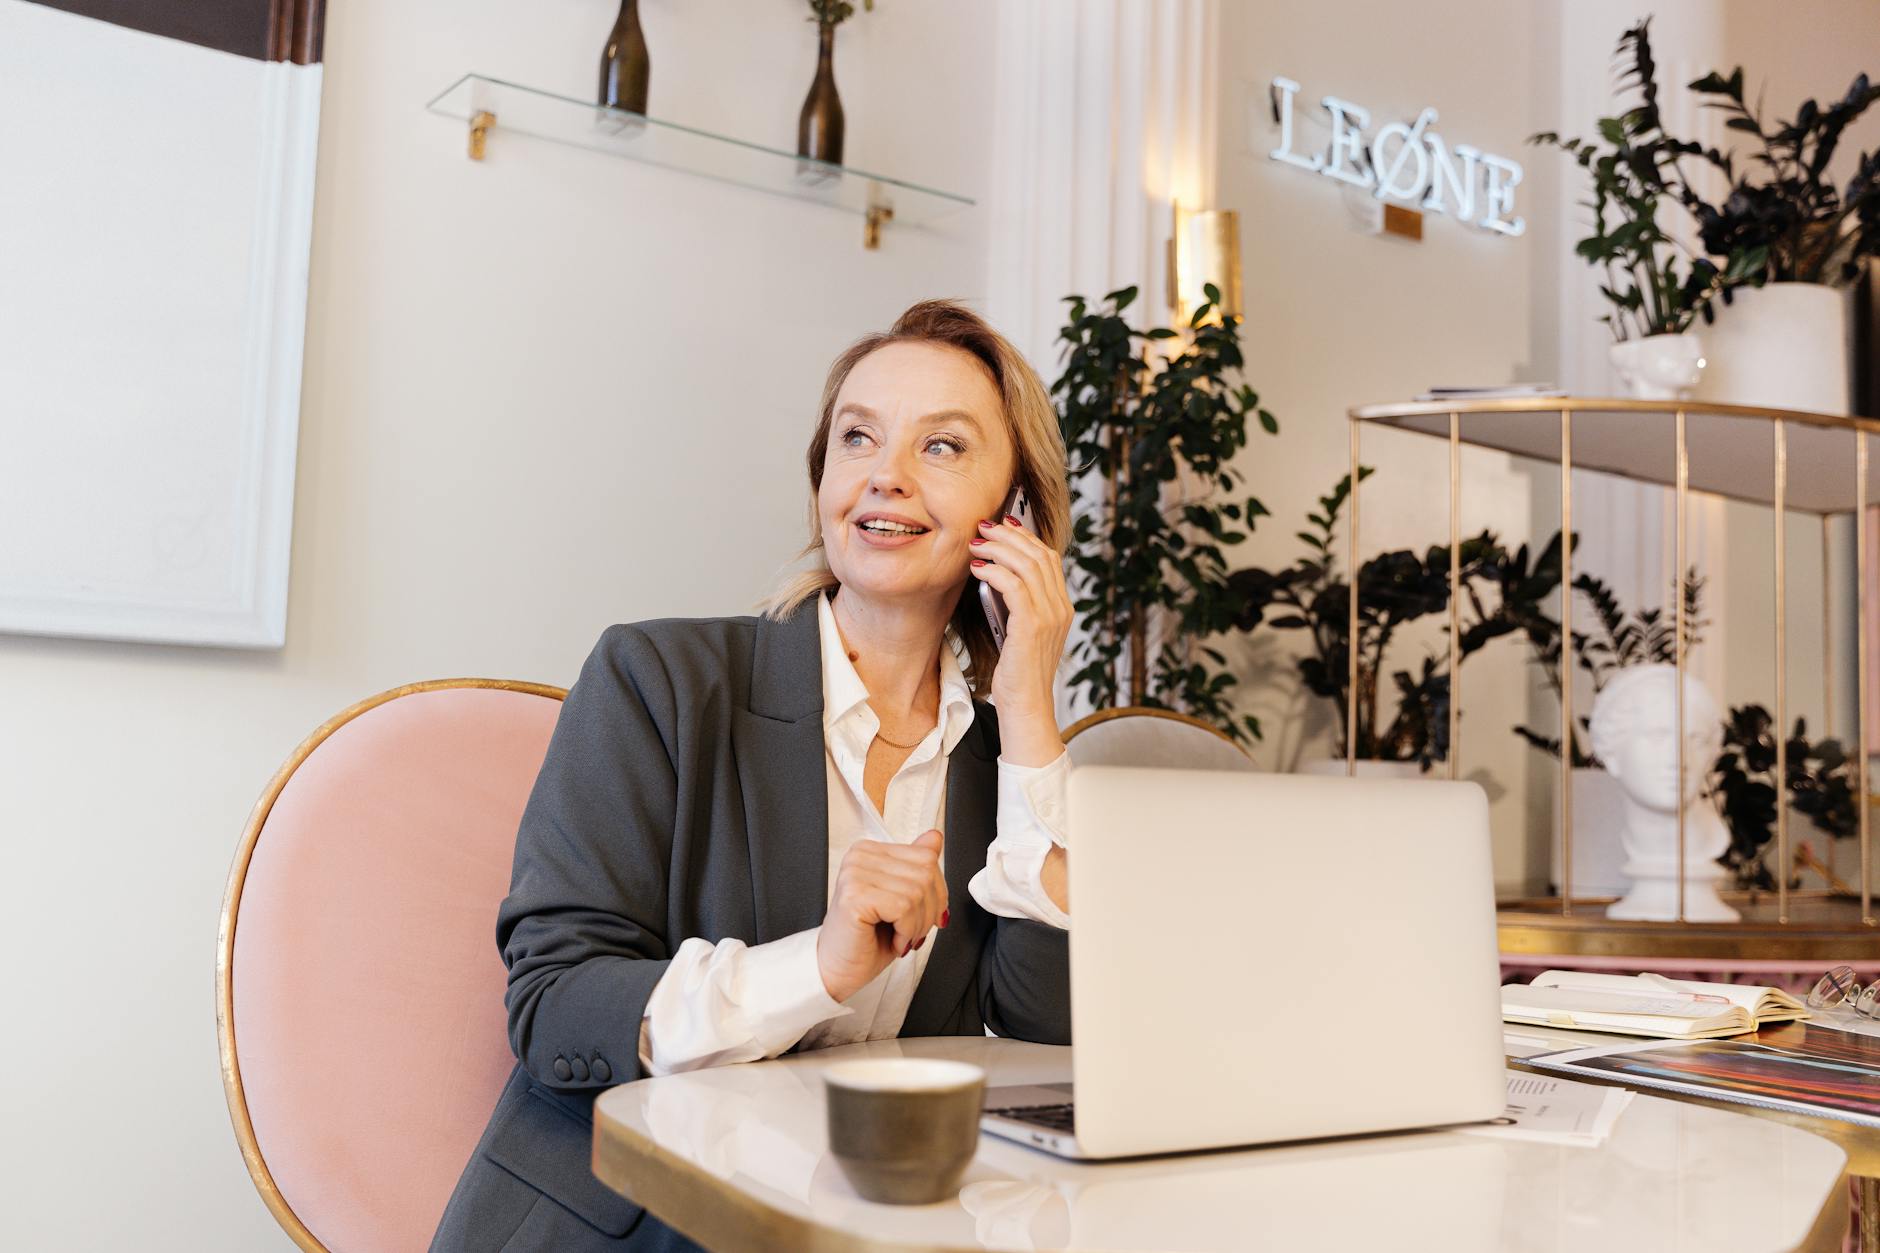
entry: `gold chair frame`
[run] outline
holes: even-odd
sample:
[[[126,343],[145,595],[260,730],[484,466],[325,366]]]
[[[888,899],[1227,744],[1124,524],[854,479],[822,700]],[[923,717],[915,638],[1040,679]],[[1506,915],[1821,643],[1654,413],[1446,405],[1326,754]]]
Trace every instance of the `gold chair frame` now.
[[[485,689],[515,691],[562,701],[567,689],[532,682],[474,678],[415,681],[361,700],[325,721],[299,745],[269,781],[248,817],[230,872],[220,914],[216,963],[216,1024],[223,1085],[235,1134],[250,1177],[272,1215],[299,1248],[312,1253],[329,1253],[326,1247],[292,1209],[273,1178],[258,1145],[243,1088],[233,1021],[233,948],[243,888],[259,835],[280,793],[307,758],[338,729],[370,710],[404,696],[442,690]]]
[[[1095,711],[1077,720],[1061,731],[1061,736],[1067,745],[1078,735],[1102,723],[1124,717],[1146,716],[1175,721],[1208,731],[1251,760],[1245,748],[1215,725],[1192,715],[1169,709],[1149,706],[1122,706]]]

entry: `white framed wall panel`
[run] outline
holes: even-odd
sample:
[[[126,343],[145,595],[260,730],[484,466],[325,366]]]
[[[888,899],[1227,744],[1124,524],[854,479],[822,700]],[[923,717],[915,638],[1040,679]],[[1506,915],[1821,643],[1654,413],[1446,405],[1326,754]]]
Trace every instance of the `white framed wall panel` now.
[[[16,0],[0,0],[0,147],[9,173],[0,182],[0,631],[265,649],[283,645],[322,66],[244,56]]]

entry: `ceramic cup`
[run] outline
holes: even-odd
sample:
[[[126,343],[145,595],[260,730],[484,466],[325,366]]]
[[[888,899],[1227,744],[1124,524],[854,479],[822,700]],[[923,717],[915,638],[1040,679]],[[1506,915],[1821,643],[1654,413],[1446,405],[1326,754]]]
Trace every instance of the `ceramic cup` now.
[[[939,1059],[885,1058],[839,1062],[825,1069],[829,1147],[854,1189],[867,1200],[896,1204],[928,1204],[953,1198],[976,1151],[985,1082],[984,1070],[968,1063]]]

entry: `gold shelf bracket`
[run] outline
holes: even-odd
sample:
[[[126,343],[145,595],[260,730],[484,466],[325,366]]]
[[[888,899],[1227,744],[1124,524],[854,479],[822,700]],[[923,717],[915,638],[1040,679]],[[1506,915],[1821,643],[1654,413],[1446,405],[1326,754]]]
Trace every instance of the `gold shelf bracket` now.
[[[864,248],[871,251],[879,248],[882,227],[893,221],[894,213],[892,207],[885,204],[873,203],[868,206],[865,219]]]
[[[469,124],[468,157],[474,161],[483,161],[485,156],[487,134],[496,122],[496,114],[487,110],[478,110],[471,118]]]

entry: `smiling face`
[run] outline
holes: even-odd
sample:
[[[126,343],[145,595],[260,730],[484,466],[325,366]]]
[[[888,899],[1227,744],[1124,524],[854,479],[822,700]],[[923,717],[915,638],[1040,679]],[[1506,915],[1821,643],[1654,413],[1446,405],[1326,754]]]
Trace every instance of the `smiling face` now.
[[[949,612],[965,582],[978,522],[995,515],[1014,479],[1015,449],[1003,418],[1001,396],[987,368],[969,352],[946,345],[914,340],[884,344],[857,363],[844,381],[835,401],[816,509],[829,567],[846,591],[882,601],[934,601]]]

